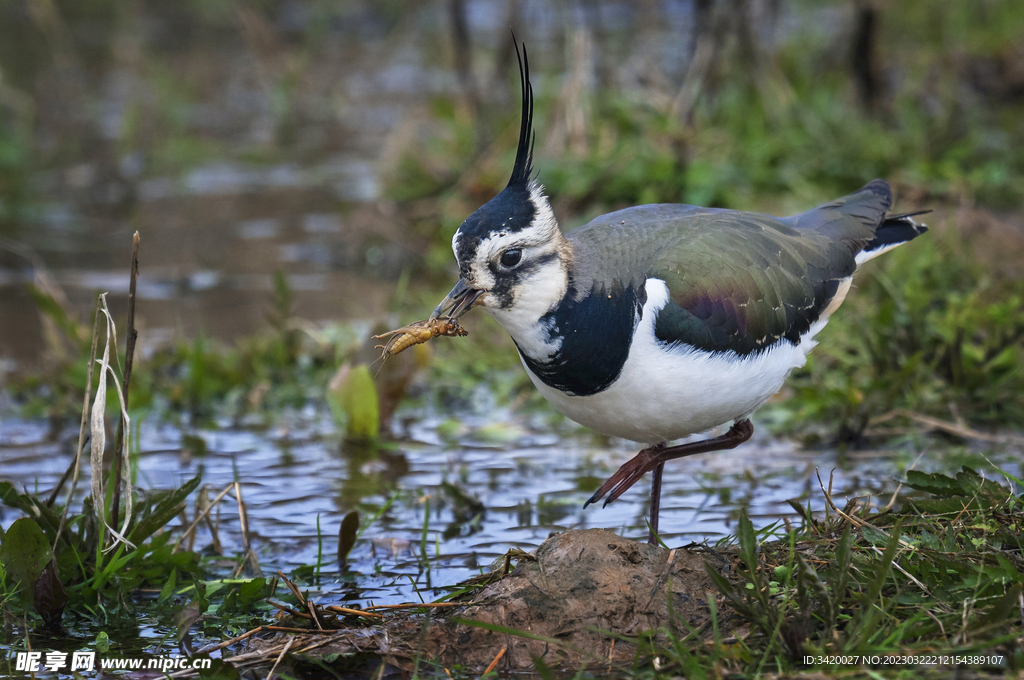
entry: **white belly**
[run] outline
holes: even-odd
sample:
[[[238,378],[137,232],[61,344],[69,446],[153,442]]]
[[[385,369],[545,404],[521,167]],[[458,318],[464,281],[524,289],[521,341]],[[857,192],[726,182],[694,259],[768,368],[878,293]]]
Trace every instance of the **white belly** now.
[[[618,378],[604,391],[590,396],[569,396],[545,384],[527,368],[528,374],[541,393],[562,414],[579,423],[605,434],[648,444],[670,441],[694,434],[750,415],[780,389],[791,370],[804,364],[806,355],[814,345],[813,337],[828,321],[824,314],[795,345],[785,340],[770,350],[742,357],[732,352],[705,354],[687,346],[665,347],[654,335],[655,316],[669,300],[667,285],[659,279],[648,278],[646,282],[647,300],[626,361]]]

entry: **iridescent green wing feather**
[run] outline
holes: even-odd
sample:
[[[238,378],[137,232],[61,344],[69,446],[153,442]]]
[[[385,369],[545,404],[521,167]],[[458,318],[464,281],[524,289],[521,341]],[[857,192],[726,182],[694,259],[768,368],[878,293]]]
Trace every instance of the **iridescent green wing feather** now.
[[[856,270],[855,256],[871,241],[892,200],[887,184],[876,180],[857,193],[789,218],[777,218],[761,214],[673,205],[639,206],[607,215],[567,235],[588,266],[576,268],[577,292],[597,289],[611,292],[623,286],[640,287],[649,276],[666,281],[671,299],[657,316],[655,335],[667,344],[682,343],[707,351],[732,351],[742,355],[759,351],[785,338],[795,343],[812,326],[834,297],[840,284]]]

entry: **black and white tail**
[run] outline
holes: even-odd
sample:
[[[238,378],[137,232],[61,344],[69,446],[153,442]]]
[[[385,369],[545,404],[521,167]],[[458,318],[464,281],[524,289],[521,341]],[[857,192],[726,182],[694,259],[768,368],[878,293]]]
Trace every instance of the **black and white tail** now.
[[[928,231],[927,225],[917,223],[912,217],[930,212],[930,209],[913,212],[896,214],[886,216],[875,232],[874,237],[855,258],[858,266]]]

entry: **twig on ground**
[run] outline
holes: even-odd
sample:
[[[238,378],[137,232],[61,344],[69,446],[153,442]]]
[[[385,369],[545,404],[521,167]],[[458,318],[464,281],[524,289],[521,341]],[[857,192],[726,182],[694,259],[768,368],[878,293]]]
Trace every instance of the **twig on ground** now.
[[[195,655],[203,654],[222,649],[233,644],[241,641],[251,636],[260,631],[265,630],[265,626],[258,626],[258,627],[250,630],[238,636],[219,643],[207,645],[201,648],[195,652]]]
[[[459,606],[466,606],[466,603],[456,602],[437,602],[433,603],[408,603],[384,605],[379,605],[369,606],[362,610],[355,610],[358,611],[370,612],[378,610],[395,610],[404,609],[427,608],[439,608]]]
[[[294,642],[294,638],[290,638],[281,651],[270,671],[267,676],[268,680],[272,680],[272,679],[277,668],[281,661],[284,657],[288,650]]]
[[[896,409],[872,419],[869,424],[874,428],[864,431],[866,435],[877,434],[889,434],[911,432],[900,428],[898,432],[891,428],[875,428],[873,426],[901,417],[926,426],[926,430],[937,430],[964,438],[997,443],[1005,443],[1009,442],[1024,443],[1024,438],[1011,434],[995,435],[982,432],[959,424],[946,421],[906,409]]]
[[[322,608],[328,611],[348,615],[360,616],[367,618],[382,619],[384,618],[383,614],[367,610],[354,609],[333,605],[327,605]]]
[[[485,676],[489,673],[495,669],[498,663],[507,650],[507,646],[503,646],[499,651],[495,657],[483,672],[482,676]]]
[[[294,616],[307,619],[312,619],[308,613],[300,611],[279,603],[277,603],[267,598],[266,603],[282,611]]]

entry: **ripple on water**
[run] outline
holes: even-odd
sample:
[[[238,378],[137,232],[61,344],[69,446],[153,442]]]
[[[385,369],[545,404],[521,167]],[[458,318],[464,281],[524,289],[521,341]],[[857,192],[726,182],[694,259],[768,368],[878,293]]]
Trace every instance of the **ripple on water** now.
[[[594,444],[586,437],[559,437],[514,417],[506,426],[518,434],[510,444],[472,442],[490,424],[469,416],[461,440],[474,445],[446,444],[436,430],[438,420],[414,423],[415,438],[376,451],[341,445],[330,423],[314,417],[280,430],[223,428],[191,431],[187,437],[170,425],[144,426],[138,463],[140,486],[170,489],[201,472],[212,495],[236,479],[241,481],[254,543],[265,573],[315,564],[322,543],[321,597],[324,602],[391,603],[439,596],[438,588],[477,575],[512,546],[531,551],[553,532],[602,526],[638,540],[646,536],[649,488],[645,479],[606,508],[581,506],[597,484],[636,451],[631,443]],[[883,506],[897,486],[898,466],[913,462],[907,453],[884,451],[845,457],[834,451],[806,451],[789,442],[759,436],[738,449],[675,461],[666,466],[661,524],[663,539],[671,545],[717,540],[734,532],[736,514],[745,506],[758,528],[795,516],[787,500],[796,499],[816,512],[825,508],[815,472],[820,469],[825,484],[834,469],[833,490],[837,497],[870,494]],[[48,425],[34,420],[6,419],[0,423],[0,456],[5,478],[33,490],[50,490],[67,466],[78,432],[64,432],[58,442],[47,441]],[[382,511],[350,554],[348,571],[342,572],[335,561],[338,528],[345,514],[358,507],[365,518]],[[220,510],[220,538],[228,555],[242,549],[236,510],[230,500]],[[18,516],[10,510],[0,509],[0,521],[6,528]],[[940,468],[942,462],[923,459],[917,468]],[[203,528],[195,545],[204,546],[210,539]],[[477,500],[485,510],[481,516],[466,497]],[[422,542],[427,506],[426,541]]]

